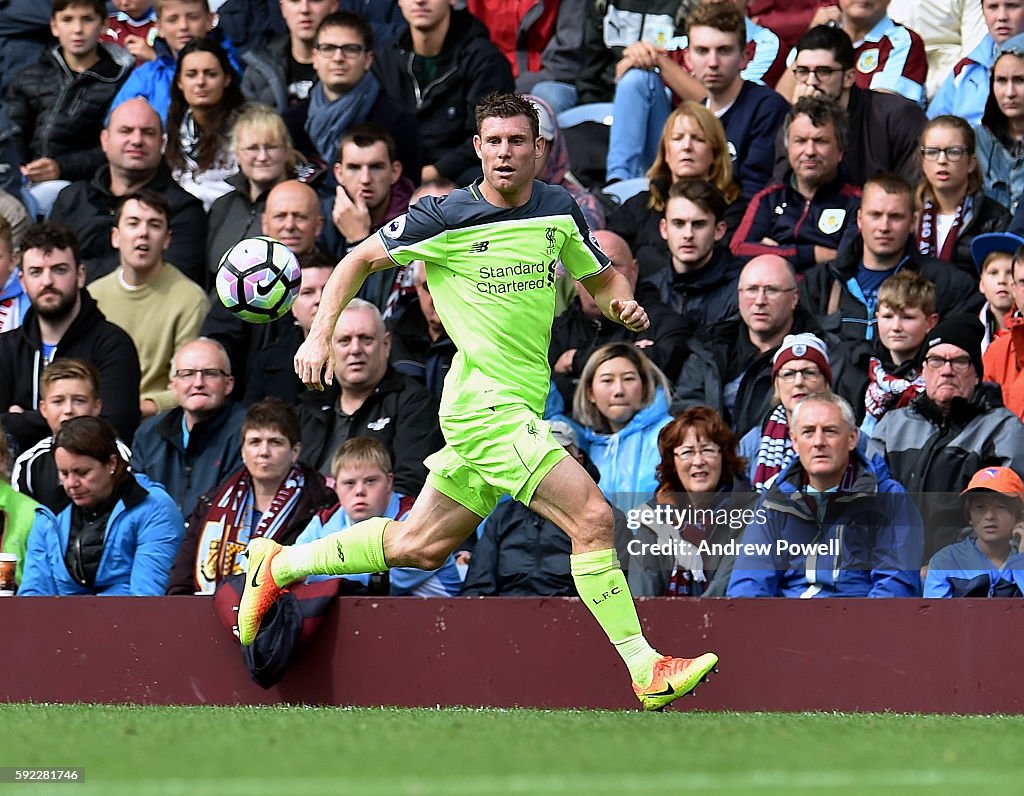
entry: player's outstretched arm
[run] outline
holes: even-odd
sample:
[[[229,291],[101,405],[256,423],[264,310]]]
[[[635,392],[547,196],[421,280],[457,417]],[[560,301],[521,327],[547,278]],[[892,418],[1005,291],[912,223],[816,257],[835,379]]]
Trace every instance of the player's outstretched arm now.
[[[334,372],[334,356],[331,341],[338,318],[344,308],[356,294],[370,273],[394,266],[377,234],[373,234],[358,245],[343,258],[335,268],[324,288],[319,306],[307,338],[299,348],[294,358],[295,373],[309,389],[323,390],[325,384],[333,384]]]
[[[605,316],[621,324],[632,331],[642,331],[649,327],[650,323],[645,310],[633,297],[632,290],[627,279],[612,267],[608,267],[599,273],[581,281]]]

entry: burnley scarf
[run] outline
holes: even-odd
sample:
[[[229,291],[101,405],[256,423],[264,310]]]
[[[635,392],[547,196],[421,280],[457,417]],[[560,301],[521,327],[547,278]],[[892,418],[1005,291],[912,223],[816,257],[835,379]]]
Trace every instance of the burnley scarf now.
[[[961,228],[967,221],[970,215],[972,207],[972,197],[967,195],[957,208],[953,222],[941,246],[938,237],[937,211],[934,201],[930,199],[926,200],[923,207],[917,233],[918,250],[920,254],[937,258],[948,262],[952,261],[956,243]]]
[[[322,159],[329,164],[338,161],[338,151],[340,139],[352,124],[365,121],[380,92],[380,85],[377,78],[369,71],[360,82],[349,92],[333,101],[328,100],[321,83],[317,83],[311,91],[307,118],[305,124],[305,128]]]
[[[763,426],[761,439],[755,459],[754,486],[757,491],[764,491],[769,481],[790,464],[796,456],[790,439],[787,413],[783,405],[779,404],[772,411]]]

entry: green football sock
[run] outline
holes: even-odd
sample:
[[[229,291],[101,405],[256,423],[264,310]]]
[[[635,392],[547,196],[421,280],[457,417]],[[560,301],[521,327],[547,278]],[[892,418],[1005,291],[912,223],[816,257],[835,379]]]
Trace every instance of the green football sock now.
[[[284,547],[271,561],[271,573],[276,583],[283,586],[311,575],[338,575],[380,572],[388,569],[384,554],[383,537],[390,518],[375,517],[360,522],[344,530],[309,543]]]
[[[650,645],[643,635],[632,597],[614,550],[606,549],[570,555],[571,571],[578,592],[625,662],[634,682],[644,688],[650,683],[654,665],[660,656]]]

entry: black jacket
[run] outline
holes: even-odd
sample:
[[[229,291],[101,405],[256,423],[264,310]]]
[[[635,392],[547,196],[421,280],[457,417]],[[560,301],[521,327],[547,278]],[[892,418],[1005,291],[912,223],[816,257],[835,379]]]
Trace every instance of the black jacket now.
[[[167,589],[167,595],[193,595],[196,590],[195,576],[196,558],[206,519],[213,501],[223,483],[219,483],[200,497],[186,524],[185,535],[170,572]],[[306,482],[287,525],[274,535],[273,540],[283,545],[291,545],[318,512],[335,504],[338,497],[327,486],[323,477],[313,469],[300,464]]]
[[[249,197],[249,181],[240,170],[225,181],[234,186],[234,190],[216,199],[211,206],[208,218],[208,229],[206,243],[206,264],[212,273],[216,270],[223,255],[234,244],[246,238],[261,235],[262,231],[261,216],[265,208],[266,198],[269,190],[264,192],[253,203]]]
[[[901,96],[890,93],[863,89],[852,86],[848,108],[849,130],[848,148],[843,159],[843,169],[850,183],[860,186],[879,172],[890,172],[900,175],[913,185],[917,185],[922,176],[918,152],[920,136],[927,119],[923,110],[915,103]],[[776,138],[773,180],[781,181],[790,167],[784,136],[784,130],[780,129]]]
[[[109,165],[102,165],[91,178],[74,182],[62,190],[53,207],[50,220],[68,225],[79,239],[82,259],[86,264],[88,283],[117,269],[119,254],[111,245],[111,228],[119,198],[111,193]],[[205,257],[207,218],[201,201],[175,184],[165,163],[161,162],[155,175],[144,187],[162,194],[170,206],[172,215],[170,225],[172,237],[164,259],[177,267],[181,272],[201,286],[206,286],[207,276]]]
[[[708,329],[705,336],[690,340],[690,354],[675,385],[675,397],[671,407],[673,414],[698,404],[713,407],[739,437],[761,422],[772,407],[773,386],[771,376],[772,359],[777,348],[760,353],[750,344],[747,329],[740,316],[714,324]],[[828,344],[834,384],[841,377],[845,354],[841,341],[836,335],[824,332],[807,311],[798,305],[794,313],[793,324],[789,333],[813,332]],[[738,370],[736,364],[743,371],[736,396],[734,410],[731,414],[726,411],[724,397],[726,374]]]
[[[385,446],[392,458],[395,491],[408,495],[417,495],[423,488],[427,472],[422,460],[444,446],[438,419],[439,400],[412,378],[402,375],[389,366],[377,388],[351,417],[346,438],[367,437],[375,439]],[[302,448],[301,460],[322,471],[328,467],[334,451],[328,450],[337,416],[336,411],[340,394],[336,385],[322,392],[307,391],[299,400]]]
[[[1012,219],[1010,211],[1000,203],[984,195],[980,189],[973,197],[973,212],[970,220],[961,229],[957,237],[952,260],[953,264],[969,272],[978,273],[971,254],[971,243],[977,235],[993,232],[1002,232],[1007,230]]]
[[[565,351],[576,349],[570,374],[552,374],[552,378],[568,407],[572,405],[573,394],[585,364],[596,349],[608,343],[621,342],[652,341],[641,351],[673,381],[678,375],[688,352],[687,343],[693,330],[684,319],[661,301],[653,287],[647,283],[639,282],[636,289],[636,299],[645,309],[650,320],[650,327],[642,332],[632,332],[621,325],[603,316],[594,319],[584,313],[579,298],[575,298],[566,311],[554,319],[548,357],[552,368]]]
[[[807,271],[801,289],[801,302],[819,321],[825,330],[836,333],[846,341],[861,341],[877,335],[877,322],[873,309],[866,306],[856,281],[857,271],[863,256],[864,243],[861,235],[857,234],[847,246],[841,248],[836,259],[818,265]],[[935,285],[936,309],[940,317],[961,313],[977,315],[985,301],[978,289],[978,278],[969,276],[967,272],[953,264],[919,254],[912,238],[908,242],[904,258],[896,270],[911,270],[919,273]]]
[[[237,404],[230,400],[219,412],[207,420],[196,423],[190,433],[187,449],[183,447],[182,432],[183,409],[175,408],[148,419],[141,425],[134,441],[132,453],[132,468],[162,484],[186,517],[190,515],[201,495],[216,486],[241,465],[241,451],[240,430],[245,411]]]
[[[664,214],[649,208],[650,192],[644,191],[627,200],[609,218],[608,229],[624,238],[640,264],[640,279],[647,279],[659,272],[669,259],[667,244],[660,234],[660,222]],[[727,245],[743,218],[747,204],[741,196],[728,206],[725,213],[726,232],[722,242]],[[667,193],[667,185],[663,190],[663,195]]]
[[[37,62],[20,72],[12,81],[9,92],[10,117],[20,132],[16,139],[22,164],[43,156],[54,159],[61,168],[60,179],[71,181],[89,178],[104,161],[99,139],[108,106],[130,73],[134,59],[124,51],[101,45],[98,50],[99,62],[83,72],[77,73],[69,69],[58,46],[45,51]]]
[[[869,383],[869,368],[871,357],[877,358],[883,365],[888,373],[900,378],[912,379],[917,371],[917,364],[912,360],[897,366],[893,363],[890,352],[881,345],[876,333],[872,340],[864,340],[851,344],[846,350],[846,363],[840,377],[836,379],[833,388],[835,392],[843,397],[850,403],[855,415],[858,425],[863,423],[866,412],[865,396]]]
[[[489,40],[487,28],[467,11],[456,10],[451,13],[450,27],[436,61],[436,76],[427,84],[423,79],[423,59],[413,53],[411,35],[407,31],[394,42],[377,50],[373,68],[382,86],[401,107],[415,112],[419,122],[425,163],[434,165],[442,175],[458,182],[464,172],[478,168],[479,163],[472,146],[472,137],[476,131],[475,108],[484,97],[494,92],[513,92],[514,82],[509,62]]]
[[[444,379],[450,369],[457,348],[446,332],[435,341],[430,338],[424,316],[418,300],[414,298],[397,316],[389,319],[388,325],[392,338],[391,350],[389,360],[392,367],[399,372],[411,376],[424,385],[435,395],[440,396]]]
[[[714,250],[711,259],[704,267],[690,273],[676,273],[666,255],[666,263],[646,281],[656,289],[662,302],[684,319],[690,329],[703,329],[718,321],[732,317],[738,313],[738,283],[739,267],[732,257],[727,246],[717,245]]]
[[[80,292],[81,309],[56,347],[53,358],[76,358],[88,361],[97,368],[100,378],[101,416],[113,426],[121,438],[130,443],[140,420],[140,367],[136,348],[129,335],[119,327],[107,321],[93,298],[84,289]],[[29,309],[22,327],[0,334],[0,412],[0,422],[17,440],[22,450],[26,450],[40,440],[50,435],[50,428],[37,410],[39,377],[45,366],[38,318],[34,308]],[[11,405],[21,406],[23,413],[6,413]]]
[[[301,328],[290,313],[278,322],[258,325],[251,336],[251,346],[246,356],[247,370],[242,402],[247,407],[267,397],[279,398],[294,406],[300,397],[307,390],[294,371],[294,355],[304,339]]]

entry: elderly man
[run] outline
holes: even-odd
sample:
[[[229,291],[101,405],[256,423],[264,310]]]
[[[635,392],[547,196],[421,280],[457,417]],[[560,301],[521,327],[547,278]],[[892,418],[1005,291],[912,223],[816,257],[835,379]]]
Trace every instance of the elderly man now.
[[[548,358],[552,368],[552,377],[567,406],[571,406],[573,393],[586,362],[597,348],[612,342],[632,342],[673,381],[677,377],[686,353],[686,341],[692,331],[685,319],[663,302],[655,289],[646,282],[638,283],[639,265],[624,239],[612,232],[603,230],[593,234],[615,269],[626,278],[630,286],[647,311],[651,324],[645,331],[634,332],[606,318],[585,288],[577,282],[577,296],[564,313],[556,318],[553,325]]]
[[[847,115],[834,101],[826,97],[809,96],[799,99],[785,118],[784,129],[790,169],[780,183],[767,186],[753,197],[730,245],[735,256],[746,258],[772,253],[785,257],[801,272],[816,264],[834,258],[847,225],[853,222],[860,200],[860,189],[847,183],[839,169],[848,141]]]
[[[673,413],[697,404],[714,407],[740,437],[760,422],[771,407],[772,387],[772,358],[787,334],[812,332],[828,344],[834,379],[842,367],[842,347],[838,338],[821,330],[810,314],[799,305],[799,290],[793,266],[780,256],[772,254],[755,257],[741,271],[738,284],[739,317],[718,322],[689,342],[691,353],[684,365],[676,385],[676,399],[672,407]]]
[[[1024,425],[1018,417],[1005,408],[998,385],[980,381],[983,372],[981,345],[984,330],[980,320],[971,316],[957,316],[940,321],[926,336],[920,355],[926,391],[905,408],[889,411],[876,426],[867,456],[883,455],[892,475],[912,493],[927,493],[924,512],[929,535],[925,550],[929,556],[939,548],[956,541],[963,519],[959,492],[967,486],[973,474],[984,467],[1007,466],[1024,473]]]
[[[207,278],[204,257],[207,223],[202,203],[175,183],[163,159],[163,131],[160,117],[143,98],[125,101],[112,112],[100,137],[100,142],[107,161],[91,179],[74,182],[62,190],[53,207],[51,219],[68,225],[79,239],[88,283],[117,269],[120,253],[112,246],[111,235],[112,219],[121,198],[145,188],[163,195],[170,207],[172,237],[164,258],[197,284],[204,286]]]
[[[727,592],[728,597],[907,597],[921,594],[919,569],[922,562],[923,530],[920,514],[902,486],[857,452],[858,431],[850,404],[834,393],[815,393],[806,397],[793,411],[790,432],[798,457],[777,479],[757,507],[754,520],[746,527]]]
[[[385,446],[394,463],[394,488],[403,494],[416,495],[423,487],[427,472],[422,460],[443,446],[438,417],[438,399],[414,379],[395,371],[388,363],[391,340],[377,307],[361,299],[353,299],[340,315],[333,337],[336,385],[322,393],[310,391],[300,397],[300,417],[302,428],[302,460],[330,476],[330,462],[335,450],[348,439],[359,436],[375,438]]]
[[[169,388],[176,396],[179,406],[145,421],[140,427],[133,444],[132,467],[164,485],[185,516],[190,516],[199,497],[222,481],[241,465],[239,432],[244,414],[242,408],[229,399],[234,387],[230,363],[223,347],[209,338],[199,338],[182,346],[173,357]]]

